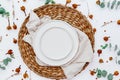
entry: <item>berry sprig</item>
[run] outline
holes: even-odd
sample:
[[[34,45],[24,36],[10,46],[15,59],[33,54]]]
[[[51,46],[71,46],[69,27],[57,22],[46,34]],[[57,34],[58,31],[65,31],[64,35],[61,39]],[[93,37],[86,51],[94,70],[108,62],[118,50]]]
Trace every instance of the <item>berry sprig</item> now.
[[[9,57],[8,57],[2,60],[0,65],[0,69],[5,70],[7,65],[11,62],[13,61],[11,60],[15,58],[12,50],[11,49],[7,51],[9,52],[5,53],[11,56]]]
[[[31,80],[31,75],[28,75],[27,69],[23,74],[22,72],[22,68],[20,64],[19,66],[12,70],[12,72],[15,72],[6,79],[8,80],[12,77],[22,75],[22,79],[20,80],[26,80],[24,79],[30,78]]]
[[[96,73],[96,77],[99,78],[107,78],[107,80],[113,80],[113,76],[116,75],[114,76],[119,75],[119,72],[117,71],[114,72],[114,74],[110,73],[106,70],[102,70],[97,68],[98,69],[90,70],[90,73],[93,77]]]

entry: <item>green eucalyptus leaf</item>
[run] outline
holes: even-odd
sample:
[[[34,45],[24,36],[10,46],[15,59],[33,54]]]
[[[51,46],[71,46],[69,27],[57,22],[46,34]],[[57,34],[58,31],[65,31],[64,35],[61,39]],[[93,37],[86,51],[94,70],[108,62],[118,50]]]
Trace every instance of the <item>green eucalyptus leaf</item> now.
[[[8,61],[9,60],[5,59],[4,58],[3,63],[6,67],[8,65]]]
[[[11,13],[7,12],[4,14],[8,17],[11,15],[9,14]]]
[[[96,74],[101,74],[102,73],[100,69],[96,72],[99,72]]]
[[[0,69],[5,70],[6,68],[4,66],[0,65]]]
[[[101,1],[100,7],[103,8],[105,7],[105,1],[103,1],[102,3]]]
[[[11,58],[7,58],[7,59],[10,63],[12,60]]]
[[[112,2],[111,9],[113,9],[117,1],[115,0]]]
[[[53,1],[50,3],[55,4],[55,1],[51,0]]]
[[[102,74],[101,70],[99,68],[97,71],[97,78],[101,78]]]
[[[103,45],[105,46],[101,45],[102,49],[106,49],[108,46],[108,44]]]
[[[118,56],[120,56],[120,49],[117,53]]]
[[[0,14],[4,14],[6,11],[2,6],[0,9]]]
[[[11,63],[11,58],[7,57],[7,58],[3,60],[3,63],[6,67],[10,61]]]
[[[112,0],[112,3],[111,0],[108,1],[106,5],[105,0],[103,0],[100,4],[99,6],[102,8],[105,8],[103,7],[107,6],[107,8],[114,9],[115,7],[117,10],[120,5],[120,1],[116,0]]]
[[[109,80],[113,80],[113,74],[110,73],[107,78]]]
[[[97,74],[97,78],[101,78],[101,74]]]
[[[117,10],[120,5],[120,1],[118,1],[116,7]]]
[[[51,1],[52,0],[46,0],[45,4],[49,4]]]
[[[118,60],[118,64],[120,65],[120,60]]]
[[[107,76],[107,71],[105,70],[102,71],[102,76],[105,77]]]

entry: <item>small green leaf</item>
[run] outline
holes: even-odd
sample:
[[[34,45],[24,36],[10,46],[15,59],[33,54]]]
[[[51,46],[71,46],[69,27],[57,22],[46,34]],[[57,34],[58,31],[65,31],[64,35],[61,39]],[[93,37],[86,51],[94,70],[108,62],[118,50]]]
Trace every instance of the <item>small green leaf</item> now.
[[[7,58],[3,60],[3,63],[6,67],[10,61],[11,63],[11,58],[7,57]]]
[[[7,58],[8,62],[11,62],[13,60],[11,58]]]
[[[113,9],[116,3],[116,0],[115,0],[112,2],[111,9]]]
[[[101,45],[102,49],[106,49],[108,46],[108,44],[103,45],[105,46]]]
[[[98,70],[98,74],[101,74],[102,73],[100,69]]]
[[[120,5],[120,1],[118,1],[116,7],[117,10]]]
[[[120,56],[120,49],[117,53],[118,56]]]
[[[120,60],[118,60],[118,64],[120,65]]]
[[[3,62],[6,67],[8,64],[8,60],[6,59],[4,59]]]
[[[105,7],[105,2],[103,2],[105,1],[101,2],[100,7],[103,8]]]
[[[8,17],[11,15],[9,14],[11,13],[7,12],[4,14]]]
[[[105,77],[106,77],[107,73],[107,71],[105,70],[102,71],[102,76]]]
[[[4,66],[0,65],[0,69],[5,70],[6,68]]]
[[[0,9],[0,14],[4,14],[6,11],[2,6]]]
[[[102,74],[101,70],[99,69],[98,68],[97,74],[97,78],[101,78]]]
[[[51,1],[52,0],[46,0],[45,4],[49,4]]]
[[[99,68],[97,71],[97,78],[101,78],[102,74],[101,70]]]
[[[97,74],[97,78],[101,78],[101,74]]]
[[[55,1],[51,0],[53,1],[50,3],[55,4]]]
[[[110,73],[107,78],[109,80],[113,80],[113,74]]]

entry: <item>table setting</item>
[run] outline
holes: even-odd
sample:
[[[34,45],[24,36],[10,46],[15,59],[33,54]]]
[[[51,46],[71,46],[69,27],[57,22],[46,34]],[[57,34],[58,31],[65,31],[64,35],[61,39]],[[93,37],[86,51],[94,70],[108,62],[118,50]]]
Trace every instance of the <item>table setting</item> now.
[[[33,0],[35,1],[29,0],[1,0],[0,3],[0,53],[1,51],[0,58],[0,78],[3,80],[120,80],[120,52],[119,43],[120,45],[119,39],[120,17],[119,13],[120,9],[120,0],[90,0],[92,1],[86,0]]]

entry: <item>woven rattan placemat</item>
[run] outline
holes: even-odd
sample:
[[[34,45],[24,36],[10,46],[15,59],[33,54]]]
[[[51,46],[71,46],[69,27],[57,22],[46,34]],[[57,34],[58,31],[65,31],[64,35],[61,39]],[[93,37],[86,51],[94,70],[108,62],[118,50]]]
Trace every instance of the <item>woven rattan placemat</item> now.
[[[77,28],[85,33],[86,33],[90,40],[93,48],[94,48],[94,34],[92,30],[92,26],[91,25],[84,15],[80,14],[82,13],[70,7],[68,7],[58,4],[55,4],[51,5],[45,5],[38,8],[33,11],[40,17],[44,17],[42,16],[46,15],[50,16],[53,19],[57,20],[61,20],[65,21],[76,28]],[[21,28],[20,29],[18,36],[18,42],[19,48],[22,58],[25,63],[29,68],[31,70],[39,75],[44,77],[58,80],[61,79],[65,79],[66,77],[64,73],[64,72],[60,66],[42,66],[37,63],[35,59],[35,54],[32,47],[27,43],[23,41],[23,37],[27,34],[28,34],[28,31],[26,27],[26,23],[29,21],[29,17],[27,17],[24,21],[24,23],[23,23]],[[83,68],[84,71],[85,67],[89,64],[87,61],[85,65]]]

